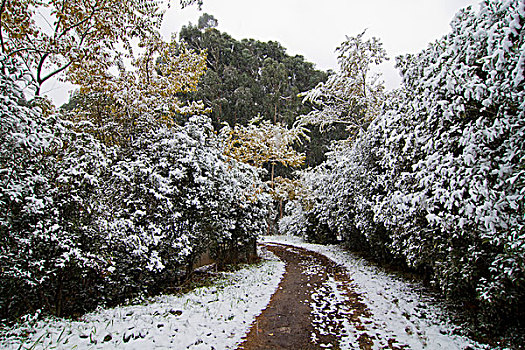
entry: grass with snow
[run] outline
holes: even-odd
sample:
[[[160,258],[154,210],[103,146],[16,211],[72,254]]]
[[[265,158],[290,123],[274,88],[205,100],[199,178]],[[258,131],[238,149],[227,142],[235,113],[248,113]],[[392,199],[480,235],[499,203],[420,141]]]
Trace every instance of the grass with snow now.
[[[142,304],[103,309],[87,314],[79,321],[74,321],[56,318],[47,318],[24,323],[0,332],[0,348],[11,349],[145,349],[171,349],[232,349],[236,347],[247,332],[256,316],[265,308],[276,289],[285,271],[284,264],[269,252],[261,251],[262,263],[246,266],[234,272],[223,273],[211,286],[198,288],[184,295],[164,295],[153,298]]]

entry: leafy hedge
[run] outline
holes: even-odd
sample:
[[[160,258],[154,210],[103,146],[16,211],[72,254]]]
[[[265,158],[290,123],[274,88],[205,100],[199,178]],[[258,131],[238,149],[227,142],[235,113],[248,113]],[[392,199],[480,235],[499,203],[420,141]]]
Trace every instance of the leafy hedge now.
[[[2,101],[0,139],[0,305],[0,319],[9,320],[39,309],[57,315],[77,315],[102,304],[112,305],[141,294],[160,292],[181,282],[192,270],[193,264],[204,251],[209,251],[221,263],[233,262],[247,257],[252,251],[255,238],[265,227],[269,198],[257,192],[263,185],[255,168],[227,159],[207,117],[194,116],[183,126],[168,127],[147,116],[139,116],[144,127],[123,145],[105,145],[92,135],[93,125],[85,121],[73,123],[25,101],[21,87],[26,80],[24,70],[14,61],[1,57],[0,88]]]
[[[525,77],[525,5],[523,1],[503,1],[492,0],[482,2],[479,13],[467,8],[459,12],[451,24],[452,31],[420,53],[397,58],[403,78],[403,87],[392,94],[385,103],[383,112],[347,146],[334,150],[323,165],[304,174],[303,179],[311,195],[303,201],[303,211],[295,209],[294,217],[285,219],[303,225],[295,230],[313,240],[334,241],[339,237],[355,248],[365,250],[384,260],[401,262],[428,275],[447,297],[476,301],[481,319],[498,325],[519,324],[525,317]]]

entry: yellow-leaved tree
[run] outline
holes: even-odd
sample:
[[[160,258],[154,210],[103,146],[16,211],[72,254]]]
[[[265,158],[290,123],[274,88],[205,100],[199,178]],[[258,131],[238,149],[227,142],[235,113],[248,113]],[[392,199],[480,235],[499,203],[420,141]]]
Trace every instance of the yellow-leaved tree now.
[[[298,167],[304,164],[305,159],[305,155],[296,151],[293,147],[293,143],[300,142],[302,138],[308,139],[307,130],[300,126],[296,126],[288,128],[280,124],[273,124],[267,120],[261,121],[258,119],[253,119],[247,126],[239,125],[235,125],[234,127],[226,126],[221,130],[221,134],[224,141],[225,149],[225,154],[238,160],[260,168],[269,163],[272,165],[271,182],[274,182],[274,166],[277,162],[288,167]]]
[[[0,49],[3,56],[19,58],[31,74],[31,84],[34,89],[34,95],[39,97],[44,83],[52,78],[65,79],[78,83],[80,74],[89,80],[103,80],[109,69],[117,63],[125,60],[134,61],[135,66],[151,66],[154,55],[158,53],[162,55],[171,54],[173,46],[161,41],[159,31],[165,10],[169,7],[169,0],[1,0],[0,5]],[[199,75],[186,74],[196,70],[191,51],[178,56],[173,65],[166,60],[160,70],[165,79],[157,79],[157,91],[163,91],[166,86],[171,86],[165,93],[169,94],[176,90],[183,91],[186,85],[195,86],[195,82]],[[137,41],[147,53],[138,60],[134,59]],[[181,5],[185,6],[202,2],[197,0],[181,0]],[[175,86],[171,87],[175,69],[179,78],[184,76]],[[140,74],[147,74],[142,81],[148,81],[148,69],[140,69]],[[149,84],[148,89],[153,89],[155,84]]]
[[[31,73],[36,95],[40,94],[42,84],[63,72],[70,73],[84,63],[95,62],[108,68],[113,62],[116,47],[120,47],[128,53],[132,52],[132,39],[147,37],[159,27],[162,20],[164,3],[158,1],[122,0],[3,0],[0,5],[0,41],[2,54],[19,57]]]
[[[278,123],[274,124],[267,120],[261,121],[256,118],[251,121],[249,125],[245,126],[241,125],[235,125],[234,127],[226,126],[220,131],[224,144],[224,150],[225,154],[237,160],[254,166],[260,168],[268,164],[271,166],[271,172],[269,184],[270,186],[269,192],[275,200],[279,202],[279,216],[282,217],[282,211],[283,201],[289,198],[294,191],[294,182],[280,177],[274,178],[274,169],[276,164],[279,163],[285,166],[294,168],[299,167],[305,163],[305,155],[296,151],[293,147],[294,143],[299,143],[304,139],[308,140],[307,130],[299,125],[295,125],[290,129]]]
[[[117,70],[116,74],[94,61],[76,67],[70,75],[71,81],[81,87],[77,96],[76,106],[71,106],[67,117],[75,122],[88,121],[97,137],[109,145],[120,144],[131,139],[135,133],[143,131],[153,123],[160,123],[170,126],[175,125],[177,116],[206,112],[205,108],[200,102],[182,106],[178,96],[196,89],[199,79],[206,70],[206,52],[197,52],[186,48],[184,44],[178,44],[174,37],[169,43],[163,41],[157,32],[139,42],[140,55],[131,61],[131,69],[126,69],[124,59],[121,55],[116,62]]]
[[[3,57],[16,59],[22,62],[30,75],[25,95],[45,110],[52,110],[52,105],[41,97],[43,84],[52,79],[66,80],[80,86],[76,102],[65,117],[88,129],[106,144],[118,144],[128,140],[152,121],[173,124],[174,115],[194,112],[202,106],[196,105],[182,107],[176,95],[194,90],[206,67],[206,54],[184,48],[175,41],[165,42],[159,32],[165,10],[169,7],[169,0],[1,0],[0,5],[0,49]],[[182,7],[199,2],[198,0],[181,1]]]

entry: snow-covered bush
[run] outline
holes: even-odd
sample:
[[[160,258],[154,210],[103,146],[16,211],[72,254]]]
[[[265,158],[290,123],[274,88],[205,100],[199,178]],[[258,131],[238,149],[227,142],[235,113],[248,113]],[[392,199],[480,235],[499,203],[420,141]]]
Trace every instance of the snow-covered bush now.
[[[482,2],[478,14],[470,9],[461,10],[451,24],[451,32],[418,54],[398,58],[398,64],[403,76],[403,88],[393,93],[385,102],[382,115],[378,117],[347,146],[334,150],[324,165],[310,174],[315,205],[304,215],[314,217],[308,222],[323,228],[322,233],[341,236],[359,249],[368,248],[374,255],[403,261],[408,266],[426,272],[448,297],[477,298],[477,304],[492,321],[519,319],[523,316],[525,293],[525,190],[524,186],[525,142],[525,42],[524,38],[525,2],[516,0],[512,1],[491,0]],[[316,235],[315,228],[306,228],[311,234]]]
[[[366,132],[362,131],[351,145],[344,143],[338,144],[327,156],[327,161],[317,168],[301,173],[301,180],[305,190],[301,202],[302,211],[297,207],[283,222],[290,221],[299,226],[294,228],[294,232],[298,232],[308,240],[327,243],[343,240],[355,250],[368,251],[375,249],[375,255],[381,254],[382,258],[387,259],[392,258],[384,248],[385,242],[388,238],[382,224],[374,222],[371,199],[382,188],[374,181],[378,175],[377,164],[371,152],[370,140],[364,136]],[[299,205],[297,200],[294,205]]]
[[[97,126],[84,119],[66,118],[61,114],[40,108],[25,100],[22,88],[27,80],[23,69],[13,61],[2,58],[0,89],[2,102],[0,138],[0,271],[0,319],[13,319],[27,312],[39,309],[58,315],[80,314],[103,303],[114,304],[141,293],[156,293],[171,287],[192,271],[194,262],[206,251],[220,263],[236,262],[248,259],[254,252],[256,236],[265,230],[269,196],[260,194],[263,186],[257,168],[227,158],[207,117],[193,117],[183,126],[168,126],[147,115],[136,115],[145,127],[120,144],[108,146],[98,138]]]
[[[126,156],[116,162],[105,180],[104,191],[106,213],[100,221],[113,247],[113,264],[110,279],[115,291],[126,287],[130,292],[145,291],[156,286],[162,278],[166,284],[180,282],[181,274],[191,273],[193,264],[203,253],[208,252],[221,263],[240,259],[247,247],[253,247],[256,237],[265,227],[267,197],[254,193],[258,186],[263,186],[256,169],[230,159],[223,155],[208,117],[193,117],[182,127],[172,127],[158,126],[137,137],[125,152]]]
[[[289,201],[285,206],[285,210],[283,218],[278,222],[279,232],[282,235],[305,236],[304,230],[306,226],[306,213],[300,200],[296,199],[297,200]]]
[[[475,293],[480,301],[495,310],[516,311],[523,302],[525,293],[521,285],[525,279],[524,187],[523,182],[525,119],[525,35],[525,4],[521,1],[484,1],[478,14],[469,9],[459,12],[452,24],[452,32],[418,55],[402,57],[397,61],[403,75],[406,92],[405,101],[376,124],[383,134],[381,166],[385,168],[385,177],[381,179],[387,190],[384,196],[376,196],[376,219],[391,228],[400,228],[411,237],[394,239],[393,249],[408,257],[407,262],[430,264],[438,285],[447,293]]]
[[[2,318],[13,317],[25,311],[46,306],[59,315],[66,309],[71,313],[77,308],[61,296],[65,289],[74,294],[82,274],[88,271],[100,270],[104,262],[97,254],[96,246],[99,241],[93,228],[95,193],[98,172],[104,165],[103,148],[88,135],[80,135],[67,128],[63,122],[53,117],[46,117],[41,108],[29,106],[20,87],[25,85],[25,72],[16,62],[1,58],[1,96],[2,100],[0,144],[0,235],[2,243],[0,249],[0,305]],[[76,283],[69,282],[76,275]]]
[[[139,293],[160,291],[192,271],[194,261],[207,251],[221,263],[242,260],[255,252],[255,237],[264,229],[268,199],[259,191],[263,184],[256,169],[227,159],[207,117],[194,117],[182,127],[175,124],[182,119],[206,112],[202,103],[182,105],[180,95],[194,90],[206,68],[206,52],[196,52],[173,40],[166,44],[158,32],[162,17],[157,3],[115,2],[113,9],[123,23],[140,22],[140,30],[108,25],[113,18],[100,18],[96,13],[104,9],[89,5],[90,16],[83,18],[86,8],[84,2],[65,9],[30,1],[25,7],[15,3],[2,3],[2,41],[0,57],[0,282],[0,320],[16,318],[26,312],[40,309],[59,316],[78,314],[104,303],[115,303]],[[39,96],[41,84],[62,72],[67,73],[65,78],[80,86],[80,91],[67,107],[57,112],[48,100]],[[31,19],[40,5],[50,8],[41,18],[57,32],[51,33]],[[139,55],[134,58],[131,41],[140,46]],[[79,27],[84,33],[93,33],[76,41]],[[126,69],[124,60],[133,65],[132,69]],[[122,49],[128,51],[122,61]],[[100,23],[108,30],[100,30]]]

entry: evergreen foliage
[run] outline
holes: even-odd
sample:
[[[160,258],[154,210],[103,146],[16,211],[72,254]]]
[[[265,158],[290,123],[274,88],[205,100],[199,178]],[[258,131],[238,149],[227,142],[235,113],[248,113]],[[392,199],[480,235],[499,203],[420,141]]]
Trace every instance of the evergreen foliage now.
[[[252,39],[236,40],[229,35],[214,28],[215,24],[213,16],[204,14],[199,21],[199,26],[190,25],[183,27],[180,33],[180,40],[186,43],[189,48],[196,50],[206,50],[208,70],[203,77],[196,92],[188,95],[189,101],[201,101],[212,109],[211,118],[217,131],[226,123],[232,128],[237,124],[247,126],[254,117],[291,127],[296,120],[297,116],[311,112],[311,106],[302,103],[301,93],[309,90],[327,79],[327,73],[317,70],[312,63],[308,62],[301,55],[289,56],[284,48],[277,42],[262,42]],[[323,158],[331,137],[325,135],[321,136],[317,137],[313,143],[299,147],[299,151],[306,152],[306,164],[310,166],[317,165]],[[210,22],[212,26],[200,24]]]
[[[179,39],[194,50],[206,50],[208,55],[207,60],[208,70],[199,85],[199,89],[189,97],[195,101],[201,100],[214,111],[210,114],[217,129],[225,122],[232,126],[236,124],[247,125],[250,120],[258,116],[271,121],[292,124],[299,113],[307,113],[308,109],[302,104],[298,94],[311,89],[326,78],[326,73],[316,70],[313,64],[305,61],[302,56],[288,56],[285,49],[277,42],[262,42],[251,39],[237,40],[227,34],[211,27],[200,28],[191,24],[182,28]]]
[[[525,196],[524,177],[525,95],[524,91],[525,53],[525,5],[523,1],[485,0],[478,13],[468,8],[459,12],[451,24],[452,31],[418,54],[399,57],[398,64],[403,76],[403,87],[386,98],[380,114],[350,142],[340,144],[332,150],[324,164],[303,174],[302,178],[306,189],[301,202],[289,207],[291,215],[281,223],[285,231],[295,224],[293,231],[312,240],[333,242],[341,239],[353,249],[366,251],[377,259],[395,261],[422,272],[449,298],[464,300],[476,307],[478,320],[505,329],[507,325],[522,326],[525,295]]]

